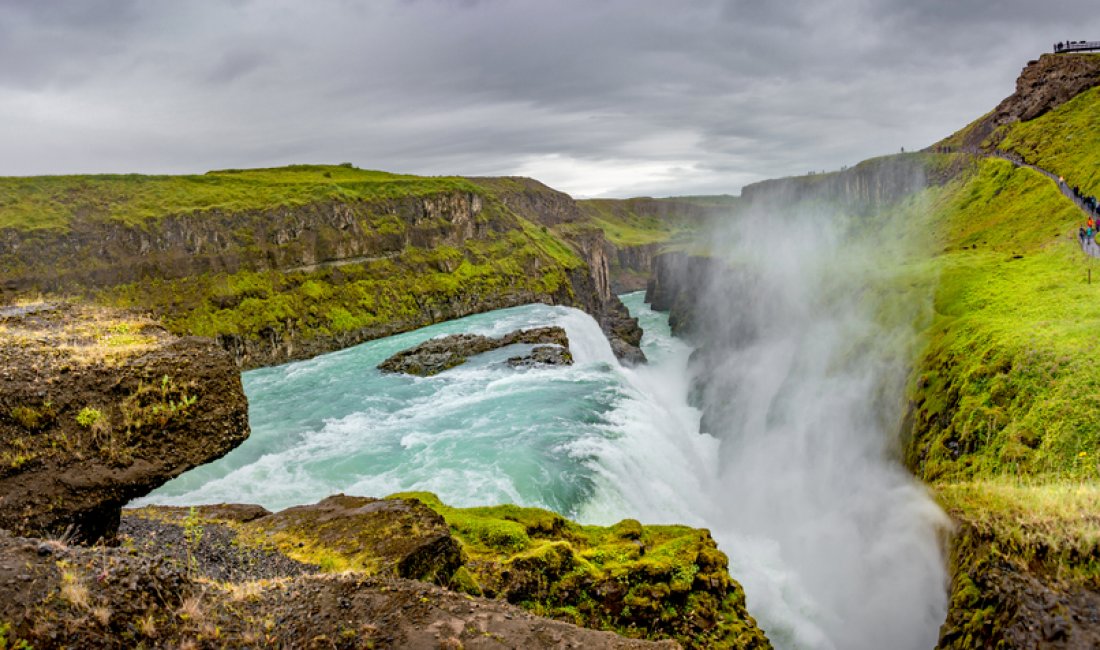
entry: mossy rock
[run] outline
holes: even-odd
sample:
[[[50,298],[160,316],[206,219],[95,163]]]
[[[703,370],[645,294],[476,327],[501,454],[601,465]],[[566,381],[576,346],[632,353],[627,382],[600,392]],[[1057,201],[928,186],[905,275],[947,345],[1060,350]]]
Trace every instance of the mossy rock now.
[[[373,575],[392,576],[447,584],[463,563],[462,548],[451,535],[443,518],[418,501],[411,499],[390,499],[384,500],[341,495],[329,497],[314,505],[294,507],[247,523],[242,528],[255,540],[268,540],[290,557],[331,570],[355,569]]]
[[[679,526],[645,526],[634,520],[625,520],[611,527],[582,526],[546,510],[509,505],[471,508],[451,508],[429,493],[402,493],[387,498],[403,500],[416,499],[442,516],[467,556],[464,568],[452,580],[465,592],[474,584],[482,594],[516,603],[538,614],[597,629],[612,630],[635,638],[674,639],[688,648],[769,648],[770,644],[746,609],[743,589],[728,575],[728,560],[706,530]]]

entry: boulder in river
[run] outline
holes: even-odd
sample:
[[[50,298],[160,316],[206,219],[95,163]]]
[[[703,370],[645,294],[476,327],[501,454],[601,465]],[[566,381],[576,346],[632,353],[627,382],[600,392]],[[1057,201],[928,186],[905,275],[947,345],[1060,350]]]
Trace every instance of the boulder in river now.
[[[535,363],[552,363],[551,358],[559,359],[558,365],[572,363],[567,334],[563,328],[556,326],[544,327],[515,331],[496,338],[473,334],[457,334],[431,339],[412,348],[395,354],[381,363],[378,368],[384,371],[397,372],[419,376],[431,376],[464,363],[472,356],[514,344],[528,344],[559,347],[563,354],[553,355],[546,352],[541,352],[538,360],[533,357],[534,353],[517,359],[531,358],[529,365]]]

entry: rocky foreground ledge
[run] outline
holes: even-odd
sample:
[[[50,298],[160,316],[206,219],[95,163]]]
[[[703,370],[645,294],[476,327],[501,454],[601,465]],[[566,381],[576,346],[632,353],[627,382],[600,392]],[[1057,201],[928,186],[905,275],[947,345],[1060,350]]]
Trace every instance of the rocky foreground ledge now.
[[[0,528],[22,535],[59,536],[89,542],[114,533],[122,504],[145,494],[187,470],[221,457],[248,437],[247,404],[238,373],[228,354],[210,339],[174,336],[149,318],[87,305],[34,303],[0,308]]]
[[[404,494],[382,499],[336,495],[316,504],[272,513],[258,506],[230,505],[121,511],[121,506],[190,468],[222,456],[248,437],[247,407],[236,365],[213,340],[175,336],[145,317],[84,305],[34,303],[0,308],[0,647],[50,647],[587,648],[769,648],[768,641],[746,610],[743,590],[729,575],[725,558],[707,531],[677,526],[644,526],[630,519],[610,527],[581,526],[548,511],[510,506],[462,509],[448,507],[429,493]],[[504,340],[566,350],[565,331],[546,328]]]
[[[0,625],[9,644],[24,640],[37,647],[253,647],[258,646],[340,648],[769,648],[770,644],[744,608],[744,592],[727,574],[727,560],[706,531],[678,526],[645,526],[628,519],[610,527],[580,526],[546,510],[510,506],[460,509],[448,507],[428,493],[409,493],[382,499],[336,495],[315,504],[271,513],[255,505],[225,505],[190,508],[152,507],[125,511],[116,547],[87,548],[53,540],[19,538],[0,532]]]

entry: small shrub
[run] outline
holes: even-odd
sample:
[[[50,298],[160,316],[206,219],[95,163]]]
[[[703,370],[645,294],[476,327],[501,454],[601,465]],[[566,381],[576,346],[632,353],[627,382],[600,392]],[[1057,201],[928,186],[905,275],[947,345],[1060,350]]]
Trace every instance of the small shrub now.
[[[11,417],[25,429],[31,431],[35,431],[42,427],[46,418],[44,413],[32,407],[24,406],[18,406],[11,409],[10,413]]]
[[[103,417],[103,413],[98,409],[90,407],[85,407],[77,414],[76,419],[77,423],[82,427],[86,429],[90,429],[101,421]]]

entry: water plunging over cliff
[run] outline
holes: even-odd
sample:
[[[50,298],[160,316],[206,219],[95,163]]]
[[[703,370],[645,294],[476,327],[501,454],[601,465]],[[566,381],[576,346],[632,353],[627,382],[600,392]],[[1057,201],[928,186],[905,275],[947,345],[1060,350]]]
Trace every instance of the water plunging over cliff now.
[[[745,408],[744,422],[715,436],[699,433],[700,411],[688,404],[690,346],[670,335],[666,316],[646,308],[639,293],[624,298],[647,332],[642,347],[652,363],[632,370],[618,365],[596,323],[581,311],[536,305],[491,312],[376,341],[308,361],[246,373],[243,380],[251,401],[252,439],[220,461],[189,472],[142,501],[182,505],[226,501],[259,503],[273,509],[313,501],[337,492],[378,496],[405,490],[432,490],[453,505],[465,506],[507,502],[546,507],[585,522],[609,524],[624,518],[710,527],[731,559],[731,574],[745,585],[751,610],[779,648],[931,647],[942,615],[943,569],[933,535],[939,512],[900,468],[881,459],[885,434],[864,421],[866,395],[875,393],[875,369],[835,374],[835,338],[852,332],[830,319],[793,322],[767,340],[738,351],[734,364],[747,374],[728,400]],[[435,377],[423,379],[381,374],[373,367],[388,355],[434,336],[462,331],[496,335],[518,328],[551,324],[566,327],[577,364],[573,367],[514,371],[499,362],[516,352],[505,348]]]

